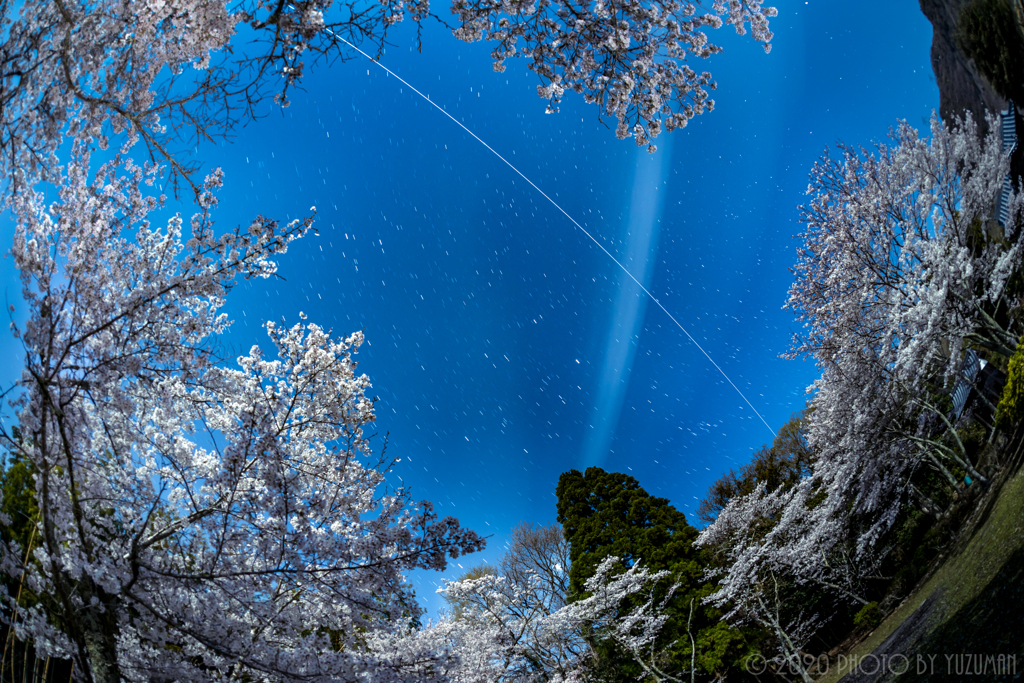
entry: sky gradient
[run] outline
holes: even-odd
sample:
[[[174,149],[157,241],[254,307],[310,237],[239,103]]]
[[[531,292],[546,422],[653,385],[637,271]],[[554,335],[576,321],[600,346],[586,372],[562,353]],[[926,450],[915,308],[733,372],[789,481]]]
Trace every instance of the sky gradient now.
[[[362,328],[368,341],[357,356],[379,399],[376,443],[401,459],[392,479],[490,539],[486,552],[459,560],[445,576],[499,557],[514,524],[555,522],[555,487],[560,473],[593,465],[631,474],[652,494],[669,498],[690,519],[711,482],[771,440],[773,434],[681,330],[585,234],[491,152],[380,68],[355,54],[311,72],[292,104],[244,127],[229,144],[200,146],[198,156],[206,167],[223,166],[227,177],[216,219],[225,230],[260,214],[292,219],[317,206],[319,235],[300,240],[280,261],[281,280],[248,282],[234,290],[226,309],[235,324],[225,342],[242,353],[255,343],[270,347],[259,325],[268,319],[297,323],[299,310],[340,336]],[[493,72],[487,44],[461,44],[439,25],[426,27],[422,52],[414,50],[411,26],[398,31],[381,61],[456,117],[543,190],[649,289],[722,369],[774,429],[803,407],[816,372],[812,362],[780,359],[797,325],[785,305],[808,171],[827,146],[881,140],[900,118],[924,128],[939,99],[929,63],[931,28],[915,1],[842,3],[779,1],[772,54],[723,28],[710,36],[726,50],[694,68],[711,70],[718,84],[715,111],[698,117],[684,130],[658,137],[655,155],[620,140],[577,95],[567,95],[559,113],[548,116],[524,61],[510,60],[505,74]],[[424,606],[436,614],[439,574],[418,572],[413,578]],[[20,348],[6,335],[0,344],[5,387],[19,374]],[[19,289],[9,257],[0,271],[8,301],[16,303]],[[9,246],[12,227],[5,223],[1,237]]]

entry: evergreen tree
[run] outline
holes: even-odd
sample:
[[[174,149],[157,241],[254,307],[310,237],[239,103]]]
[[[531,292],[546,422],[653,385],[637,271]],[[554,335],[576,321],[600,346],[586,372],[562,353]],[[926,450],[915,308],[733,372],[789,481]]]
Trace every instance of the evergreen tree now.
[[[632,476],[606,471],[597,467],[589,467],[584,475],[574,469],[561,475],[556,489],[558,517],[570,546],[570,594],[581,597],[586,579],[593,575],[600,562],[608,556],[619,556],[628,567],[640,560],[653,571],[682,569],[688,559],[699,577],[701,570],[695,563],[696,552],[691,546],[698,533],[685,519],[685,515],[677,510],[665,499],[650,496]]]
[[[621,557],[626,568],[640,562],[652,571],[669,570],[680,585],[668,611],[673,615],[658,639],[666,643],[673,642],[671,668],[680,672],[690,670],[692,648],[687,628],[692,600],[694,610],[690,630],[696,643],[696,667],[718,677],[747,654],[746,638],[740,631],[720,623],[721,612],[702,605],[702,599],[717,588],[702,581],[707,563],[702,551],[692,545],[699,533],[668,500],[649,495],[634,477],[590,466],[583,475],[575,469],[562,474],[556,490],[558,518],[570,547],[570,599],[587,598],[584,585],[602,561],[609,556]],[[617,681],[635,680],[643,673],[631,659],[609,642],[593,644],[600,657],[593,672],[600,680]]]

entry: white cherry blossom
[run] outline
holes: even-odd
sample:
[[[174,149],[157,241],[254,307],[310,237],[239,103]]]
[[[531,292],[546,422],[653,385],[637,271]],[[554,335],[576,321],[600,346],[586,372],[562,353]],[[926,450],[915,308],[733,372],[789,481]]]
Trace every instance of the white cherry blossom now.
[[[26,610],[6,595],[3,618],[17,618],[17,637],[33,642],[39,657],[72,658],[77,674],[90,681],[220,680],[225,676],[258,680],[422,680],[429,669],[442,678],[447,655],[399,627],[422,613],[403,573],[414,568],[444,569],[447,560],[483,547],[483,539],[384,481],[392,462],[372,449],[363,430],[375,420],[368,378],[356,372],[355,355],[364,338],[360,332],[339,338],[314,323],[265,324],[270,349],[255,346],[232,363],[220,358],[216,337],[231,324],[220,308],[239,277],[268,277],[277,270],[273,259],[312,227],[313,216],[284,225],[263,217],[218,235],[211,217],[220,173],[210,175],[201,193],[202,208],[187,223],[178,215],[160,225],[150,217],[161,201],[145,195],[146,184],[157,172],[126,161],[107,163],[91,176],[88,153],[79,144],[61,180],[58,200],[47,205],[42,195],[20,193],[13,202],[18,222],[12,254],[21,276],[29,320],[19,329],[26,360],[15,404],[22,440],[4,431],[5,442],[31,462],[35,471],[39,542],[24,577],[34,593],[49,595],[48,608]],[[9,575],[19,577],[22,548],[2,546],[0,556]]]

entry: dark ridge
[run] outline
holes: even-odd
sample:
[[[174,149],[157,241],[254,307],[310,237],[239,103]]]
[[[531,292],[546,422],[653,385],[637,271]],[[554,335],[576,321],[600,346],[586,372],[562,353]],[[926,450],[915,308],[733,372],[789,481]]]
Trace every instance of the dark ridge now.
[[[977,70],[972,61],[965,58],[956,45],[955,38],[956,21],[961,9],[970,0],[920,0],[921,10],[933,25],[933,39],[931,51],[931,62],[940,94],[939,114],[944,121],[950,122],[956,116],[968,111],[979,124],[979,131],[983,136],[988,130],[985,121],[985,110],[997,113],[1007,108],[1008,102],[997,93]]]

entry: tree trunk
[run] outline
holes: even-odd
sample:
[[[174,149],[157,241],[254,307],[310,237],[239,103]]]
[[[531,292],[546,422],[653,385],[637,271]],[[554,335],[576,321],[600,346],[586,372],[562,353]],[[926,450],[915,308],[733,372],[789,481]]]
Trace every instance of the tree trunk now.
[[[960,482],[935,456],[930,450],[923,450],[924,454],[929,460],[935,469],[943,476],[954,491],[959,495],[962,491],[962,486]]]
[[[93,585],[91,591],[83,591],[86,605],[81,623],[81,629],[89,660],[91,683],[121,683],[121,676],[118,663],[116,645],[118,629],[116,611],[111,607],[103,608],[106,596],[102,590]],[[94,605],[88,606],[92,596],[98,597],[99,602]],[[89,584],[92,580],[85,579]]]
[[[916,486],[911,483],[910,488],[912,494],[921,510],[932,517],[938,522],[942,521],[946,515],[940,506],[919,490]]]

